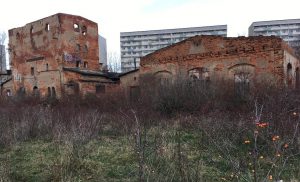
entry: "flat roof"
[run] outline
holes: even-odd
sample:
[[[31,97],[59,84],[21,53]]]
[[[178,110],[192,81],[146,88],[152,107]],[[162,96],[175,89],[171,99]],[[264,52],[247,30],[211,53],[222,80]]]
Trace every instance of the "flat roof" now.
[[[283,20],[276,20],[264,21],[260,21],[254,22],[250,25],[253,26],[258,26],[273,25],[287,24],[291,24],[300,23],[300,19],[285,19]]]
[[[223,30],[224,28],[227,32],[227,25],[217,25],[213,26],[209,26],[197,27],[179,28],[169,29],[153,30],[141,31],[123,32],[120,33],[120,36],[128,36],[145,35],[152,35],[159,34],[176,33],[187,32],[204,31],[219,30]]]

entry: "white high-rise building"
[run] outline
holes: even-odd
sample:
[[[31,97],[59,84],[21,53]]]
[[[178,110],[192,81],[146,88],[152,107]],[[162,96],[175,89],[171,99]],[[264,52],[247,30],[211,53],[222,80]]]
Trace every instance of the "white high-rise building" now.
[[[121,68],[122,72],[125,72],[139,68],[140,58],[159,49],[181,41],[190,37],[198,35],[218,35],[226,37],[227,35],[227,25],[219,25],[215,26],[198,27],[186,28],[173,29],[155,30],[146,31],[124,32],[120,32],[121,64]]]
[[[4,45],[0,45],[0,74],[6,74],[6,54],[5,47]]]
[[[249,30],[249,36],[257,36],[261,35],[266,36],[270,36],[272,35],[277,36],[281,38],[285,41],[292,47],[295,49],[297,55],[300,56],[300,19],[285,19],[287,20],[282,20],[262,21],[254,22],[250,25]]]
[[[106,39],[100,35],[99,35],[98,39],[99,45],[99,61],[103,66],[107,65],[107,48]]]

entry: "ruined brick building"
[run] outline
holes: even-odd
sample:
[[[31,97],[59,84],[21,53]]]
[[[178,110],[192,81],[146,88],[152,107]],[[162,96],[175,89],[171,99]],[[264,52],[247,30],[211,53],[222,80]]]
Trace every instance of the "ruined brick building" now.
[[[147,76],[151,76],[163,82],[173,80],[179,77],[189,78],[195,80],[215,80],[220,79],[231,80],[235,83],[243,84],[249,86],[253,83],[263,81],[285,84],[291,87],[299,87],[300,80],[299,69],[300,65],[299,61],[295,56],[292,49],[280,38],[273,36],[266,37],[262,36],[254,37],[238,37],[230,38],[218,36],[196,36],[183,41],[159,50],[146,56],[141,59],[140,76],[140,81]]]
[[[22,27],[9,29],[9,47],[10,61],[12,73],[12,81],[3,85],[3,92],[11,92],[14,94],[31,94],[35,95],[60,97],[64,94],[70,94],[79,93],[85,95],[90,93],[95,94],[101,94],[110,89],[115,87],[116,79],[114,74],[107,74],[100,72],[98,36],[98,24],[80,16],[59,13],[54,15],[29,23]]]

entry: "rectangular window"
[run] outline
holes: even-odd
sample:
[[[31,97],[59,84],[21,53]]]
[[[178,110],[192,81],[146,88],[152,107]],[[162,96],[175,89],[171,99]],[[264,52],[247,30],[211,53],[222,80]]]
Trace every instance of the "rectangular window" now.
[[[98,85],[94,86],[96,87],[96,94],[106,93],[105,92],[105,85]]]
[[[31,74],[33,77],[34,73],[34,67],[31,67]]]

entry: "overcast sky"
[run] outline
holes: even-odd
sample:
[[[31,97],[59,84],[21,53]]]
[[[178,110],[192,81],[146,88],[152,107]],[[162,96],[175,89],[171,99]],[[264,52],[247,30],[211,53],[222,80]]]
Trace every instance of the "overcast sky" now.
[[[228,36],[247,35],[248,28],[253,21],[257,21],[283,19],[295,19],[300,18],[300,0],[227,0],[1,0],[0,19],[0,30],[5,31],[9,29],[22,26],[30,22],[58,13],[65,13],[79,15],[98,23],[99,33],[107,39],[108,52],[119,52],[119,46],[120,32],[159,29],[193,27],[228,24]]]

